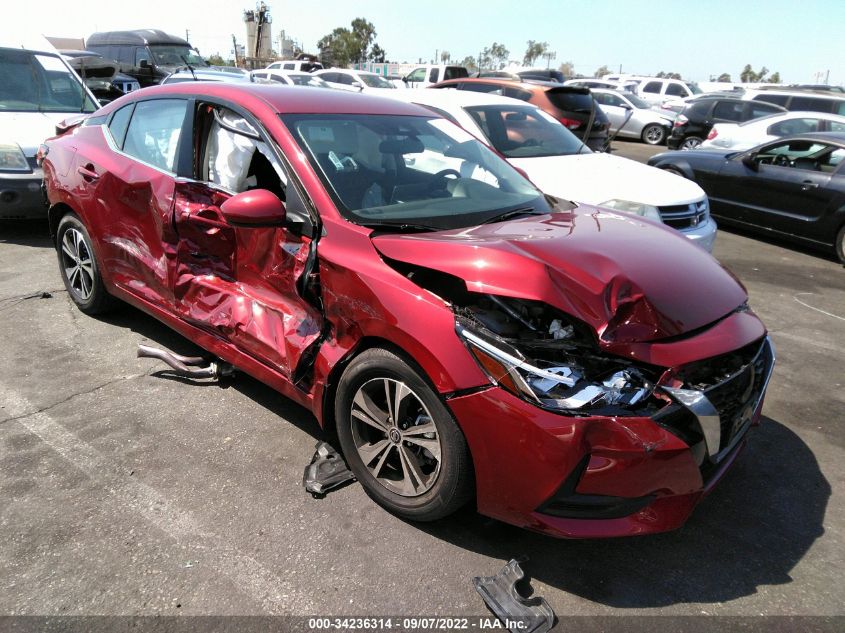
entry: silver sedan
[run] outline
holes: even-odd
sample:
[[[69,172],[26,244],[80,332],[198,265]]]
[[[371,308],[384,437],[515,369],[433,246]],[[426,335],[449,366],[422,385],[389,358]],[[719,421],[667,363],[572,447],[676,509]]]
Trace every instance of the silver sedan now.
[[[649,105],[634,94],[607,89],[593,88],[591,91],[595,99],[610,121],[611,132],[615,134],[618,129],[618,137],[637,138],[648,144],[659,145],[664,143],[673,124],[673,120],[670,115],[665,115],[652,109]]]

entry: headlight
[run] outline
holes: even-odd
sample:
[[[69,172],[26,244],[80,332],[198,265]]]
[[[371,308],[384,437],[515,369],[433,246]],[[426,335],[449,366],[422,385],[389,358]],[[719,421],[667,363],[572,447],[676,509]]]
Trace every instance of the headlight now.
[[[632,201],[612,199],[601,203],[599,206],[609,207],[618,211],[638,215],[658,222],[662,222],[659,211],[655,206],[645,204]]]
[[[519,350],[492,333],[469,327],[459,319],[456,325],[456,331],[491,382],[519,397],[541,407],[576,414],[588,414],[590,410],[605,407],[615,407],[614,415],[625,415],[625,408],[641,402],[649,396],[653,389],[653,384],[646,380],[636,368],[630,367],[622,368],[610,358],[606,361],[604,370],[595,371],[595,359],[589,376],[574,354],[571,358],[571,362],[555,364],[546,362],[547,366],[541,367],[527,360]],[[553,320],[549,329],[553,339],[564,338],[572,334],[572,327],[562,327],[560,320]]]
[[[17,144],[9,144],[5,143],[0,145],[0,170],[30,171],[30,167],[22,150]]]

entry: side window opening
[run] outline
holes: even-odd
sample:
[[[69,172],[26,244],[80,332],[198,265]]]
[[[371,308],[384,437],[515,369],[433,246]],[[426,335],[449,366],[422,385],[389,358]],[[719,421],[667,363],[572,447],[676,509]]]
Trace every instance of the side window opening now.
[[[238,193],[254,189],[266,189],[277,195],[282,201],[286,201],[287,176],[270,149],[252,125],[244,118],[228,109],[204,104],[202,113],[205,119],[202,129],[206,129],[205,146],[200,175],[202,179],[234,193]]]

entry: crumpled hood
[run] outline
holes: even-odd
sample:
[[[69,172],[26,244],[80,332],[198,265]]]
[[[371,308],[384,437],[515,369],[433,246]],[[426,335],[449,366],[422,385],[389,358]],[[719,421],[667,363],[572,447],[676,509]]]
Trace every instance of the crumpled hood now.
[[[586,322],[594,328],[603,345],[649,341],[684,334],[723,318],[747,301],[747,294],[739,282],[711,256],[674,231],[633,216],[581,206],[576,210],[459,230],[373,237],[375,248],[387,258],[448,273],[464,280],[470,291],[542,301]]]
[[[508,159],[511,163],[525,171],[534,184],[544,192],[559,198],[596,205],[615,199],[632,201],[657,206],[688,204],[702,199],[706,194],[696,183],[671,173],[630,160],[604,153],[585,154],[515,159]]]
[[[35,112],[11,112],[0,115],[0,142],[9,143],[17,143],[27,157],[35,156],[38,147],[42,142],[56,134],[55,128],[58,123],[75,113],[71,112],[51,112],[47,113]]]

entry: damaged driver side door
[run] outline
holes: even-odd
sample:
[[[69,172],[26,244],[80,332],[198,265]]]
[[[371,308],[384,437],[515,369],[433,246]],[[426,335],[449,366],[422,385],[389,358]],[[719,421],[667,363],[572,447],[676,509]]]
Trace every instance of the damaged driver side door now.
[[[193,132],[195,178],[176,180],[174,209],[174,225],[178,237],[174,289],[177,314],[184,320],[232,343],[236,348],[291,379],[305,349],[319,338],[322,322],[319,310],[300,295],[309,262],[311,235],[304,203],[283,167],[272,141],[255,120],[220,104],[196,102]],[[220,207],[235,194],[258,189],[269,190],[288,208],[285,226],[235,226],[227,222]]]

